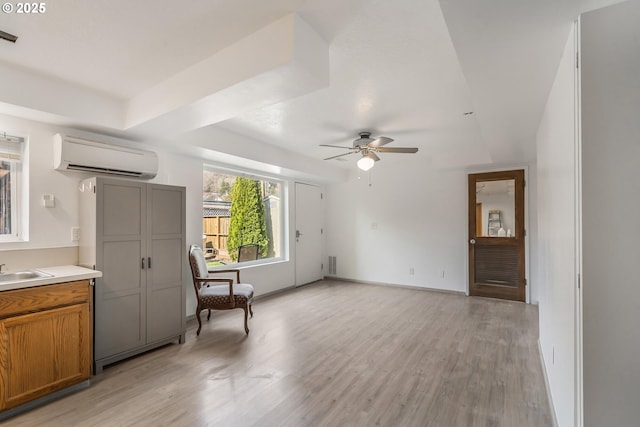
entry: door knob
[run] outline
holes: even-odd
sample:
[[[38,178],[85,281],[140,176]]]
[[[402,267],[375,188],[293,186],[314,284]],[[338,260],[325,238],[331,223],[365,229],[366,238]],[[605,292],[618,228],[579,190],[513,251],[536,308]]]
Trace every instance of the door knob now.
[[[296,238],[298,238],[304,234],[302,233],[298,230],[296,230]]]
[[[476,243],[476,240],[474,239],[472,239],[468,242],[473,245]]]

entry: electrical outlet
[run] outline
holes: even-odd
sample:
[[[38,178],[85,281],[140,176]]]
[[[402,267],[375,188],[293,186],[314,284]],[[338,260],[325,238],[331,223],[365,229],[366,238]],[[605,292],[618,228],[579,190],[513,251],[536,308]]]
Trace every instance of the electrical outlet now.
[[[443,278],[444,280],[445,276],[445,272],[443,269],[441,272],[441,278]]]
[[[412,275],[414,275],[415,271],[413,267],[412,266],[409,270],[409,274]]]
[[[80,228],[78,227],[72,227],[71,230],[71,241],[76,242],[78,242],[80,239]]]

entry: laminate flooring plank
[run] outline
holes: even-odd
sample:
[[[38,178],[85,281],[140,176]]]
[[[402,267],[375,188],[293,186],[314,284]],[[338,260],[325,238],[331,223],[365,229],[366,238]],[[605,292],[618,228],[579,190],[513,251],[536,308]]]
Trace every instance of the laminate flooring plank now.
[[[249,337],[244,334],[241,309],[214,313],[197,338],[195,322],[190,322],[184,345],[169,345],[110,366],[92,380],[91,387],[3,422],[2,426],[260,426],[425,426],[444,427],[493,426],[544,427],[552,425],[537,348],[538,315],[536,306],[422,290],[325,280],[256,300]]]

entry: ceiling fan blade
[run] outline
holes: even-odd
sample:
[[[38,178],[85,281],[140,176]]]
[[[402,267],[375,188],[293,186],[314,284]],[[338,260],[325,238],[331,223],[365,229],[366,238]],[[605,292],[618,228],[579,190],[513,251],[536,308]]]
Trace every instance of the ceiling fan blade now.
[[[412,147],[413,148],[407,147],[381,147],[376,149],[377,152],[386,153],[416,153],[418,150],[418,148]]]
[[[369,146],[374,147],[380,147],[394,141],[394,139],[382,136],[382,137],[375,138],[375,139],[368,144]]]
[[[318,145],[321,146],[326,147],[339,148],[348,149],[350,150],[354,148],[352,147],[348,147],[333,145],[323,144]]]
[[[350,151],[352,152],[345,153],[330,157],[323,159],[324,160],[329,160],[334,159],[345,156],[352,154],[353,154],[357,151]]]
[[[381,160],[375,153],[371,151],[368,155],[369,157],[374,159],[375,162],[376,160],[376,162],[380,160]]]

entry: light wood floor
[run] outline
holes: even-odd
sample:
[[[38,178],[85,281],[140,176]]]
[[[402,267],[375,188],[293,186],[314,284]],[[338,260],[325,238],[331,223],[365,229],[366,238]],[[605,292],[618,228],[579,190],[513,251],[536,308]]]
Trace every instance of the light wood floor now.
[[[249,337],[244,335],[241,310],[219,312],[204,324],[200,337],[195,337],[195,324],[190,324],[185,345],[171,345],[106,368],[92,383],[92,387],[7,421],[2,425],[29,426],[428,426],[551,426],[551,422],[537,350],[537,310],[535,306],[442,293],[332,281],[323,281],[256,301]]]

